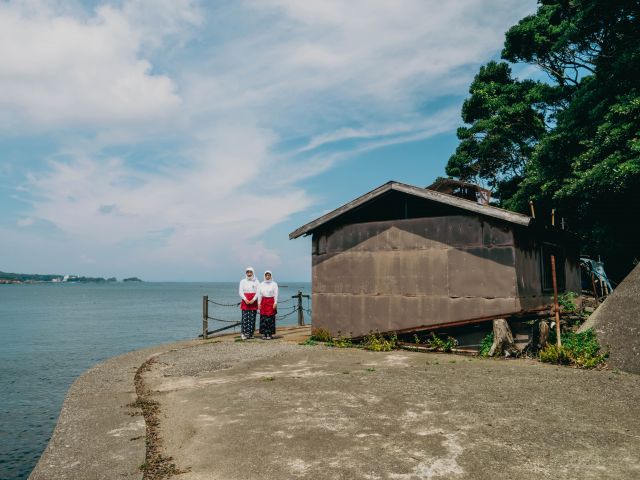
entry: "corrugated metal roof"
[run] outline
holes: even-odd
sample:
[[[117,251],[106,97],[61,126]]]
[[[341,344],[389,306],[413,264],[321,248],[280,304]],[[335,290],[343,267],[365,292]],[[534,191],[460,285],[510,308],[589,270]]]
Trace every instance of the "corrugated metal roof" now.
[[[531,220],[529,216],[482,204],[450,195],[394,181],[390,181],[342,206],[300,227],[289,234],[291,240],[311,233],[323,225],[385,193],[393,190],[417,197],[443,204],[482,215],[500,219],[512,223],[529,227]]]

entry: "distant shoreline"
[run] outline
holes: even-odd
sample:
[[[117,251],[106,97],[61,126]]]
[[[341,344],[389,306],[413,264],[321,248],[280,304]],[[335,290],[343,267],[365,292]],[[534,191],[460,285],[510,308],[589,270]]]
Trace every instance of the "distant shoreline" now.
[[[91,277],[72,275],[50,274],[32,274],[0,272],[0,284],[30,284],[53,283],[115,283],[119,281],[115,276],[107,278],[101,277]],[[137,277],[126,277],[121,282],[143,282]]]

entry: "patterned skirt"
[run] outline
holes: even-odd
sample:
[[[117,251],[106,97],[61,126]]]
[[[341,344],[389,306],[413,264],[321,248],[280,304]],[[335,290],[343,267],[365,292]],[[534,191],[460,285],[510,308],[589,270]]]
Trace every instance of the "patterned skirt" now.
[[[254,332],[256,324],[256,318],[257,310],[242,310],[241,333],[250,338],[253,337]]]
[[[267,336],[273,336],[276,330],[275,325],[275,315],[265,316],[267,315],[260,315],[260,334]]]

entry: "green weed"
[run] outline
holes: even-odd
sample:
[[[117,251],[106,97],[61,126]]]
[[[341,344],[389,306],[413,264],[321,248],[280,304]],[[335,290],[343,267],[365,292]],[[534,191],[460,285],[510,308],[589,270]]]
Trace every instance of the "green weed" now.
[[[337,337],[326,343],[329,347],[330,346],[338,348],[350,348],[354,346],[354,345],[351,339],[347,337],[343,337],[339,332]]]
[[[384,335],[377,332],[372,332],[364,338],[362,345],[364,349],[374,351],[390,351],[398,348],[398,340],[397,336],[394,332],[386,339]]]
[[[299,343],[299,345],[306,345],[310,346],[317,345],[318,342],[312,338],[310,337],[304,341]]]
[[[431,337],[427,342],[429,347],[433,348],[437,351],[446,352],[450,352],[455,347],[457,343],[455,339],[451,337],[448,337],[447,340],[443,340],[432,331]]]
[[[330,342],[332,341],[332,337],[331,333],[327,330],[322,328],[319,328],[312,331],[310,339],[319,342]]]
[[[487,334],[482,340],[479,351],[479,355],[483,357],[488,357],[489,353],[490,350],[493,344],[494,338],[493,332]]]
[[[541,362],[561,364],[570,364],[582,368],[593,368],[605,362],[609,352],[600,353],[601,347],[592,328],[585,331],[580,333],[572,332],[566,332],[561,335],[562,347],[557,347],[556,342],[556,334],[552,331],[549,336],[549,344],[540,351],[539,355]]]
[[[566,291],[568,292],[563,293],[558,296],[558,302],[564,312],[569,313],[578,313],[578,308],[575,301],[578,295],[574,292],[570,291]]]

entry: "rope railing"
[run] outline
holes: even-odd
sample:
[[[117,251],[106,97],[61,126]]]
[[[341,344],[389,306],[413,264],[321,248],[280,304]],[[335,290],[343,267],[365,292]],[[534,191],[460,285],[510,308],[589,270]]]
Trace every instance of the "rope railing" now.
[[[225,307],[236,307],[240,305],[242,303],[240,302],[227,304],[223,303],[220,303],[209,299],[208,302],[215,305]]]

